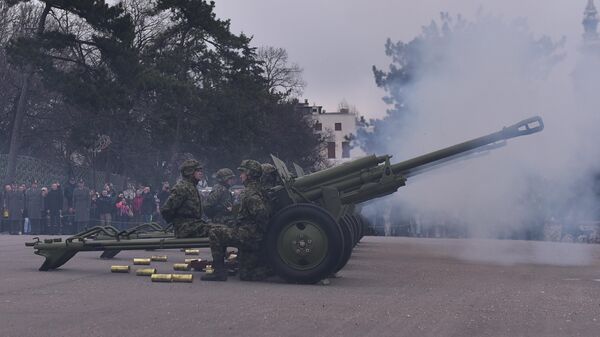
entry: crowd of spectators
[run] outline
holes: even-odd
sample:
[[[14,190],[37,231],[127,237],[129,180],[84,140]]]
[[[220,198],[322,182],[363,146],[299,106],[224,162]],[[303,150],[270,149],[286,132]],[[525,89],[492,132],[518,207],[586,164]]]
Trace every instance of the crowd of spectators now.
[[[0,194],[0,206],[1,213],[0,231],[12,234],[74,234],[96,225],[111,225],[121,230],[135,226],[142,223],[153,222],[164,223],[160,216],[159,209],[169,196],[170,187],[168,182],[164,182],[159,190],[154,191],[148,186],[129,184],[121,191],[116,191],[113,185],[109,183],[105,184],[102,189],[98,191],[88,188],[83,180],[78,181],[74,178],[70,178],[68,182],[62,185],[58,182],[42,187],[34,180],[28,187],[24,184],[6,184]]]

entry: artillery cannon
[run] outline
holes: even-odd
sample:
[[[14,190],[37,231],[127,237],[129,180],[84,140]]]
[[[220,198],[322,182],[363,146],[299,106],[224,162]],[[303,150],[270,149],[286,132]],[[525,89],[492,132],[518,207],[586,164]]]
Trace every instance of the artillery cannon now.
[[[275,272],[287,281],[299,283],[314,283],[340,270],[347,262],[354,246],[363,235],[361,219],[354,215],[355,205],[396,192],[398,188],[405,185],[407,178],[430,170],[450,161],[501,146],[509,139],[542,131],[544,126],[541,117],[533,117],[491,134],[477,138],[394,164],[390,163],[391,156],[369,156],[306,175],[296,167],[297,175],[290,174],[284,162],[272,155],[272,159],[280,177],[281,184],[270,189],[269,193],[273,210],[264,244],[265,254]],[[200,248],[209,246],[207,238],[179,239],[162,234],[158,236],[145,235],[145,237],[125,239],[117,237],[111,240],[94,240],[85,235],[77,235],[62,241],[48,240],[26,243],[35,249],[35,253],[46,258],[40,270],[50,270],[60,267],[79,251],[111,251],[149,249]]]

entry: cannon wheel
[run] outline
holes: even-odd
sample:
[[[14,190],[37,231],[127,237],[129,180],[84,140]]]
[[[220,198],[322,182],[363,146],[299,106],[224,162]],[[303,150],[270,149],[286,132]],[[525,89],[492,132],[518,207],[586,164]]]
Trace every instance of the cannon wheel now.
[[[331,275],[341,260],[344,244],[344,237],[339,225],[328,211],[315,205],[301,203],[287,206],[274,215],[270,223],[266,241],[267,253],[271,266],[277,274],[289,282],[298,283],[315,283]]]
[[[369,226],[367,221],[366,221],[362,215],[363,214],[358,214],[356,217],[358,222],[358,226],[359,234],[356,240],[356,243],[357,245],[364,236],[368,227]]]
[[[354,245],[354,237],[351,220],[350,216],[346,216],[340,219],[340,227],[342,230],[344,240],[344,244],[341,258],[334,270],[335,274],[344,267],[350,259]]]
[[[352,214],[347,216],[347,220],[350,224],[350,227],[352,231],[353,236],[352,247],[354,247],[358,241],[360,233],[359,232],[359,224],[356,215]]]

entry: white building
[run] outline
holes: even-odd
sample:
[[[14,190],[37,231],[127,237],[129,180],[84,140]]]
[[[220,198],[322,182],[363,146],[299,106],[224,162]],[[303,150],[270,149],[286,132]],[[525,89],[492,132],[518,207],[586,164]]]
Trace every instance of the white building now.
[[[357,116],[348,109],[341,109],[337,112],[327,112],[320,106],[310,105],[306,99],[303,103],[299,103],[297,108],[309,112],[313,115],[315,122],[314,126],[315,132],[319,132],[331,137],[325,150],[326,157],[334,163],[339,163],[358,157],[356,156],[362,152],[355,149],[352,150],[354,156],[351,156],[350,145],[350,136],[356,135],[357,127]]]

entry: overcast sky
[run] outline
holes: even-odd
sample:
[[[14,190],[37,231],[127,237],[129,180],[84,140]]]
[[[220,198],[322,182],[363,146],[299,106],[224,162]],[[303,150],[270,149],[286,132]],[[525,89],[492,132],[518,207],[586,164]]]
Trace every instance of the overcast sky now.
[[[386,39],[409,41],[421,32],[421,27],[438,18],[440,11],[463,15],[466,19],[473,18],[480,10],[510,19],[520,17],[526,17],[534,34],[545,34],[559,40],[564,35],[567,39],[567,51],[573,55],[581,41],[582,28],[581,24],[582,14],[588,0],[498,0],[494,1],[474,0],[382,0],[361,1],[349,0],[315,0],[293,1],[271,0],[216,0],[216,12],[219,18],[231,19],[232,30],[236,33],[243,32],[254,37],[253,42],[255,46],[267,45],[286,49],[292,61],[299,64],[304,70],[303,76],[308,85],[303,97],[334,112],[342,99],[355,106],[361,114],[374,117],[382,116],[387,106],[380,99],[385,93],[375,86],[371,66],[387,67],[389,61],[383,52]]]

